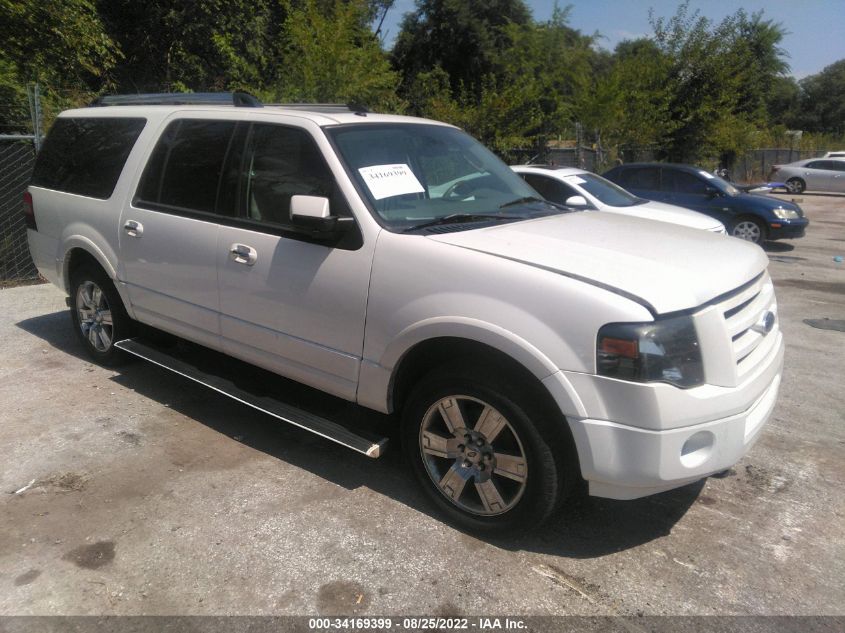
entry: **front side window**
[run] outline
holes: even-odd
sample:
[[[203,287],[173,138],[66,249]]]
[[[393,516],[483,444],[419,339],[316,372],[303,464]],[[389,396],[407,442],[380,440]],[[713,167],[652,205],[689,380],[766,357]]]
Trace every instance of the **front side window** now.
[[[306,131],[272,124],[254,124],[244,162],[246,215],[250,219],[282,226],[292,226],[290,211],[292,195],[303,195],[325,197],[330,200],[330,214],[349,217],[350,212],[338,187],[315,142]]]
[[[112,194],[128,157],[146,123],[146,118],[89,117],[59,118],[55,121],[37,158],[31,185],[99,199],[109,199]]]
[[[225,121],[180,119],[170,124],[160,138],[146,166],[136,197],[136,203],[144,207],[144,203],[213,214],[217,209],[217,202],[223,169],[236,126],[234,121]],[[231,215],[235,210],[231,208],[224,208],[219,211],[225,215]]]
[[[325,129],[350,176],[382,223],[392,230],[408,230],[434,222],[447,221],[451,218],[513,220],[562,212],[558,207],[537,198],[537,193],[505,164],[476,140],[459,130],[447,126],[423,124],[381,123],[338,126]]]
[[[663,173],[664,189],[678,193],[696,195],[705,195],[707,192],[707,185],[703,180],[687,172],[667,169]]]

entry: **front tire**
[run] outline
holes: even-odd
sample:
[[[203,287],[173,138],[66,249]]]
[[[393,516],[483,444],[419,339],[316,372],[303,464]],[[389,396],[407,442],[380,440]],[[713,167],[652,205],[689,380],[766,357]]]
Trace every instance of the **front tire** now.
[[[428,497],[451,522],[468,531],[493,535],[536,526],[551,515],[572,488],[577,474],[566,423],[562,416],[548,413],[527,390],[518,388],[516,382],[466,369],[435,371],[424,378],[413,391],[403,411],[402,431],[403,451],[415,477]]]
[[[102,270],[95,266],[85,265],[75,270],[71,275],[70,286],[70,308],[74,329],[86,351],[97,363],[108,366],[113,366],[125,362],[126,356],[114,346],[115,342],[133,335],[134,324],[124,309],[121,299],[113,283]]]
[[[797,177],[794,177],[787,180],[785,184],[787,189],[790,193],[799,194],[804,192],[806,188],[806,183],[802,179]]]
[[[766,228],[761,222],[753,218],[747,217],[742,217],[734,221],[731,227],[731,235],[738,238],[760,245],[766,240]]]

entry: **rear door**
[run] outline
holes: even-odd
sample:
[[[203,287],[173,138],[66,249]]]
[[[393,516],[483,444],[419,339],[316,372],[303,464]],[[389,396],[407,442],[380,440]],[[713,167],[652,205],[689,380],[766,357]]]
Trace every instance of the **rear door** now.
[[[845,160],[840,161],[829,161],[831,164],[831,170],[833,173],[829,187],[829,190],[835,192],[845,193]]]
[[[223,165],[242,125],[235,122],[208,118],[179,118],[168,122],[147,163],[134,196],[124,209],[121,217],[120,244],[123,280],[127,283],[131,302],[139,320],[186,338],[215,347],[219,341],[217,266],[218,222],[220,218],[234,213],[231,200],[227,209],[224,193],[234,180],[224,178]]]
[[[351,216],[350,209],[314,137],[323,133],[315,124],[312,129],[296,124],[297,119],[288,124],[253,123],[242,159],[238,204],[240,219],[222,223],[214,252],[218,266],[222,347],[228,354],[347,399],[354,399],[363,344],[365,315],[374,241],[365,245],[356,227],[336,242],[319,242],[309,237],[291,222],[290,205],[293,194],[328,197],[332,215]]]
[[[833,178],[836,173],[833,169],[835,162],[828,160],[816,160],[806,164],[802,170],[802,177],[806,184],[806,189],[810,190],[829,191],[833,185]]]

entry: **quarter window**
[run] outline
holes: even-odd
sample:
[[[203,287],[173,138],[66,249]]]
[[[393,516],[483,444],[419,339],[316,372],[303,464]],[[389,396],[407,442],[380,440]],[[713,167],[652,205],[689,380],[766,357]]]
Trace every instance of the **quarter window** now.
[[[561,204],[565,204],[566,200],[573,196],[582,195],[573,188],[561,182],[551,178],[534,174],[521,174],[528,184],[530,185],[546,199]]]
[[[55,121],[38,156],[32,179],[32,185],[99,199],[108,199],[112,194],[128,157],[146,122],[143,118],[83,117],[77,118],[60,118]]]

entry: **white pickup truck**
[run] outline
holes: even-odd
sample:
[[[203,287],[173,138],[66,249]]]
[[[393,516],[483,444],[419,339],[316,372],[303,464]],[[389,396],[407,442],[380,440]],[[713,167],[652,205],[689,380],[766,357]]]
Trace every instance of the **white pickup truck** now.
[[[265,106],[238,92],[231,95],[159,95],[104,98],[97,106],[63,112],[48,135],[24,201],[31,253],[42,275],[67,292],[75,330],[93,358],[112,363],[129,351],[372,457],[381,454],[384,442],[368,440],[347,427],[280,403],[276,405],[196,370],[136,335],[150,326],[382,413],[396,414],[407,460],[420,484],[448,518],[468,529],[487,533],[535,525],[550,516],[582,478],[593,496],[633,499],[686,484],[731,467],[749,450],[773,409],[780,381],[784,349],[765,253],[755,245],[721,235],[644,219],[570,209],[546,201],[483,146],[455,127],[429,120],[369,113],[360,108],[319,105]]]

